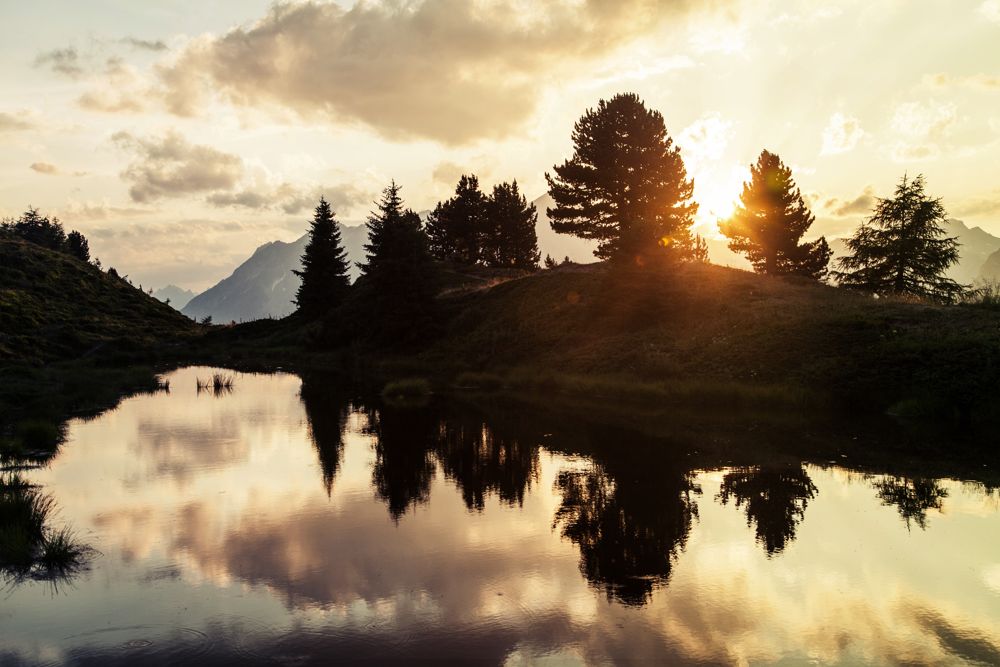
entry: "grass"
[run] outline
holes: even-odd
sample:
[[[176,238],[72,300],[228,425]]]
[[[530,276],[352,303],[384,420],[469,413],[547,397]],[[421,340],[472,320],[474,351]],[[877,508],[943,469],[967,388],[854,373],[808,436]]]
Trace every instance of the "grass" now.
[[[234,378],[230,375],[219,373],[215,373],[207,380],[196,379],[197,391],[199,393],[211,391],[216,396],[218,396],[232,392],[234,384]]]

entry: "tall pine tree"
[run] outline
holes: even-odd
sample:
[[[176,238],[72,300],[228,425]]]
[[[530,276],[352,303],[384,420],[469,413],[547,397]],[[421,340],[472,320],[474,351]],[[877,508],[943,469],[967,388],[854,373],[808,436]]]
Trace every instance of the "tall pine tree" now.
[[[435,300],[437,289],[437,270],[429,250],[428,238],[418,214],[404,207],[399,187],[394,181],[384,191],[376,211],[371,214],[366,223],[370,239],[365,246],[366,262],[360,265],[362,273],[359,283],[362,289],[361,306],[368,322],[372,327],[371,336],[385,343],[399,343],[418,335],[433,321]]]
[[[813,223],[814,218],[794,181],[790,168],[786,167],[778,156],[765,150],[761,154],[756,164],[751,166],[751,180],[744,184],[740,205],[730,219],[719,223],[720,231],[729,238],[729,249],[746,256],[758,273],[773,275],[800,275],[821,280],[826,274],[831,252],[824,237],[810,243],[800,243],[802,237]]]
[[[679,151],[668,134],[661,113],[647,108],[636,94],[618,94],[609,101],[601,100],[596,110],[590,109],[576,122],[572,136],[576,148],[573,157],[554,168],[555,175],[545,174],[556,207],[547,210],[554,231],[598,240],[597,257],[641,264],[647,260],[668,256],[690,257],[692,246],[690,228],[698,205],[692,200],[693,182],[689,179]]]
[[[482,260],[482,242],[486,228],[486,197],[480,188],[478,178],[474,175],[462,175],[452,198],[444,202],[439,202],[429,217],[427,227],[431,251],[434,257],[443,261],[453,261],[465,264],[474,264]]]
[[[515,179],[514,183],[503,183],[495,186],[486,204],[486,213],[487,231],[482,247],[482,256],[487,265],[497,267],[530,269],[537,268],[540,260],[536,234],[537,210],[534,204],[529,204],[521,193]]]
[[[943,225],[946,220],[946,213],[940,199],[933,199],[926,194],[924,177],[920,175],[913,180],[903,177],[892,198],[879,198],[872,216],[866,220],[846,243],[851,254],[837,260],[841,270],[833,273],[840,285],[880,295],[911,295],[949,302],[960,296],[966,288],[944,275],[946,270],[959,260],[957,239],[947,237]]]
[[[350,283],[348,275],[348,262],[347,255],[342,243],[339,225],[328,202],[322,196],[316,209],[309,233],[310,237],[302,257],[302,270],[292,271],[302,279],[294,300],[300,313],[310,318],[320,316],[342,304],[347,294]]]

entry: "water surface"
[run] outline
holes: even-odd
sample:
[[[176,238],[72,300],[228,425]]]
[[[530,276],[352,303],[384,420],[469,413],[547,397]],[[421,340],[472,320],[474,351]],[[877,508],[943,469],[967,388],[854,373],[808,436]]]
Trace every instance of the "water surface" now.
[[[232,392],[196,392],[196,380],[212,370],[194,367],[169,374],[171,392],[134,397],[95,419],[70,421],[67,443],[47,466],[27,474],[55,500],[59,521],[96,550],[87,568],[66,582],[8,582],[0,606],[0,664],[302,664],[423,659],[498,664],[1000,664],[1000,496],[987,485],[945,468],[854,464],[857,434],[842,436],[844,454],[796,456],[761,452],[771,441],[754,423],[725,431],[740,454],[712,452],[713,428],[680,428],[677,438],[655,439],[635,430],[534,413],[517,407],[473,408],[441,399],[423,407],[391,407],[361,400],[332,381],[302,381],[292,374],[236,375]],[[809,442],[818,438],[811,429],[788,427],[776,439]]]

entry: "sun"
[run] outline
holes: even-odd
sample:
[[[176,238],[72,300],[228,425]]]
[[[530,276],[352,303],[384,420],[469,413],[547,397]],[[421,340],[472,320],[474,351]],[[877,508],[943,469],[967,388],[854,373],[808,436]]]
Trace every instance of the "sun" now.
[[[744,167],[733,166],[702,170],[694,176],[694,198],[699,205],[696,221],[699,226],[707,230],[716,230],[716,225],[719,220],[730,218],[736,210],[744,181],[747,176],[747,171]]]

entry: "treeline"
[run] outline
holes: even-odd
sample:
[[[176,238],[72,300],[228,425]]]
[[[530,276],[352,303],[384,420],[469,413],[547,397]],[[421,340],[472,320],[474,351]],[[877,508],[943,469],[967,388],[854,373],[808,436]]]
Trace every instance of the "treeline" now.
[[[84,262],[90,262],[89,242],[83,234],[75,230],[66,233],[62,223],[55,217],[42,216],[36,208],[30,208],[17,219],[5,219],[0,222],[0,238],[8,238],[19,239],[52,250],[70,255]]]

